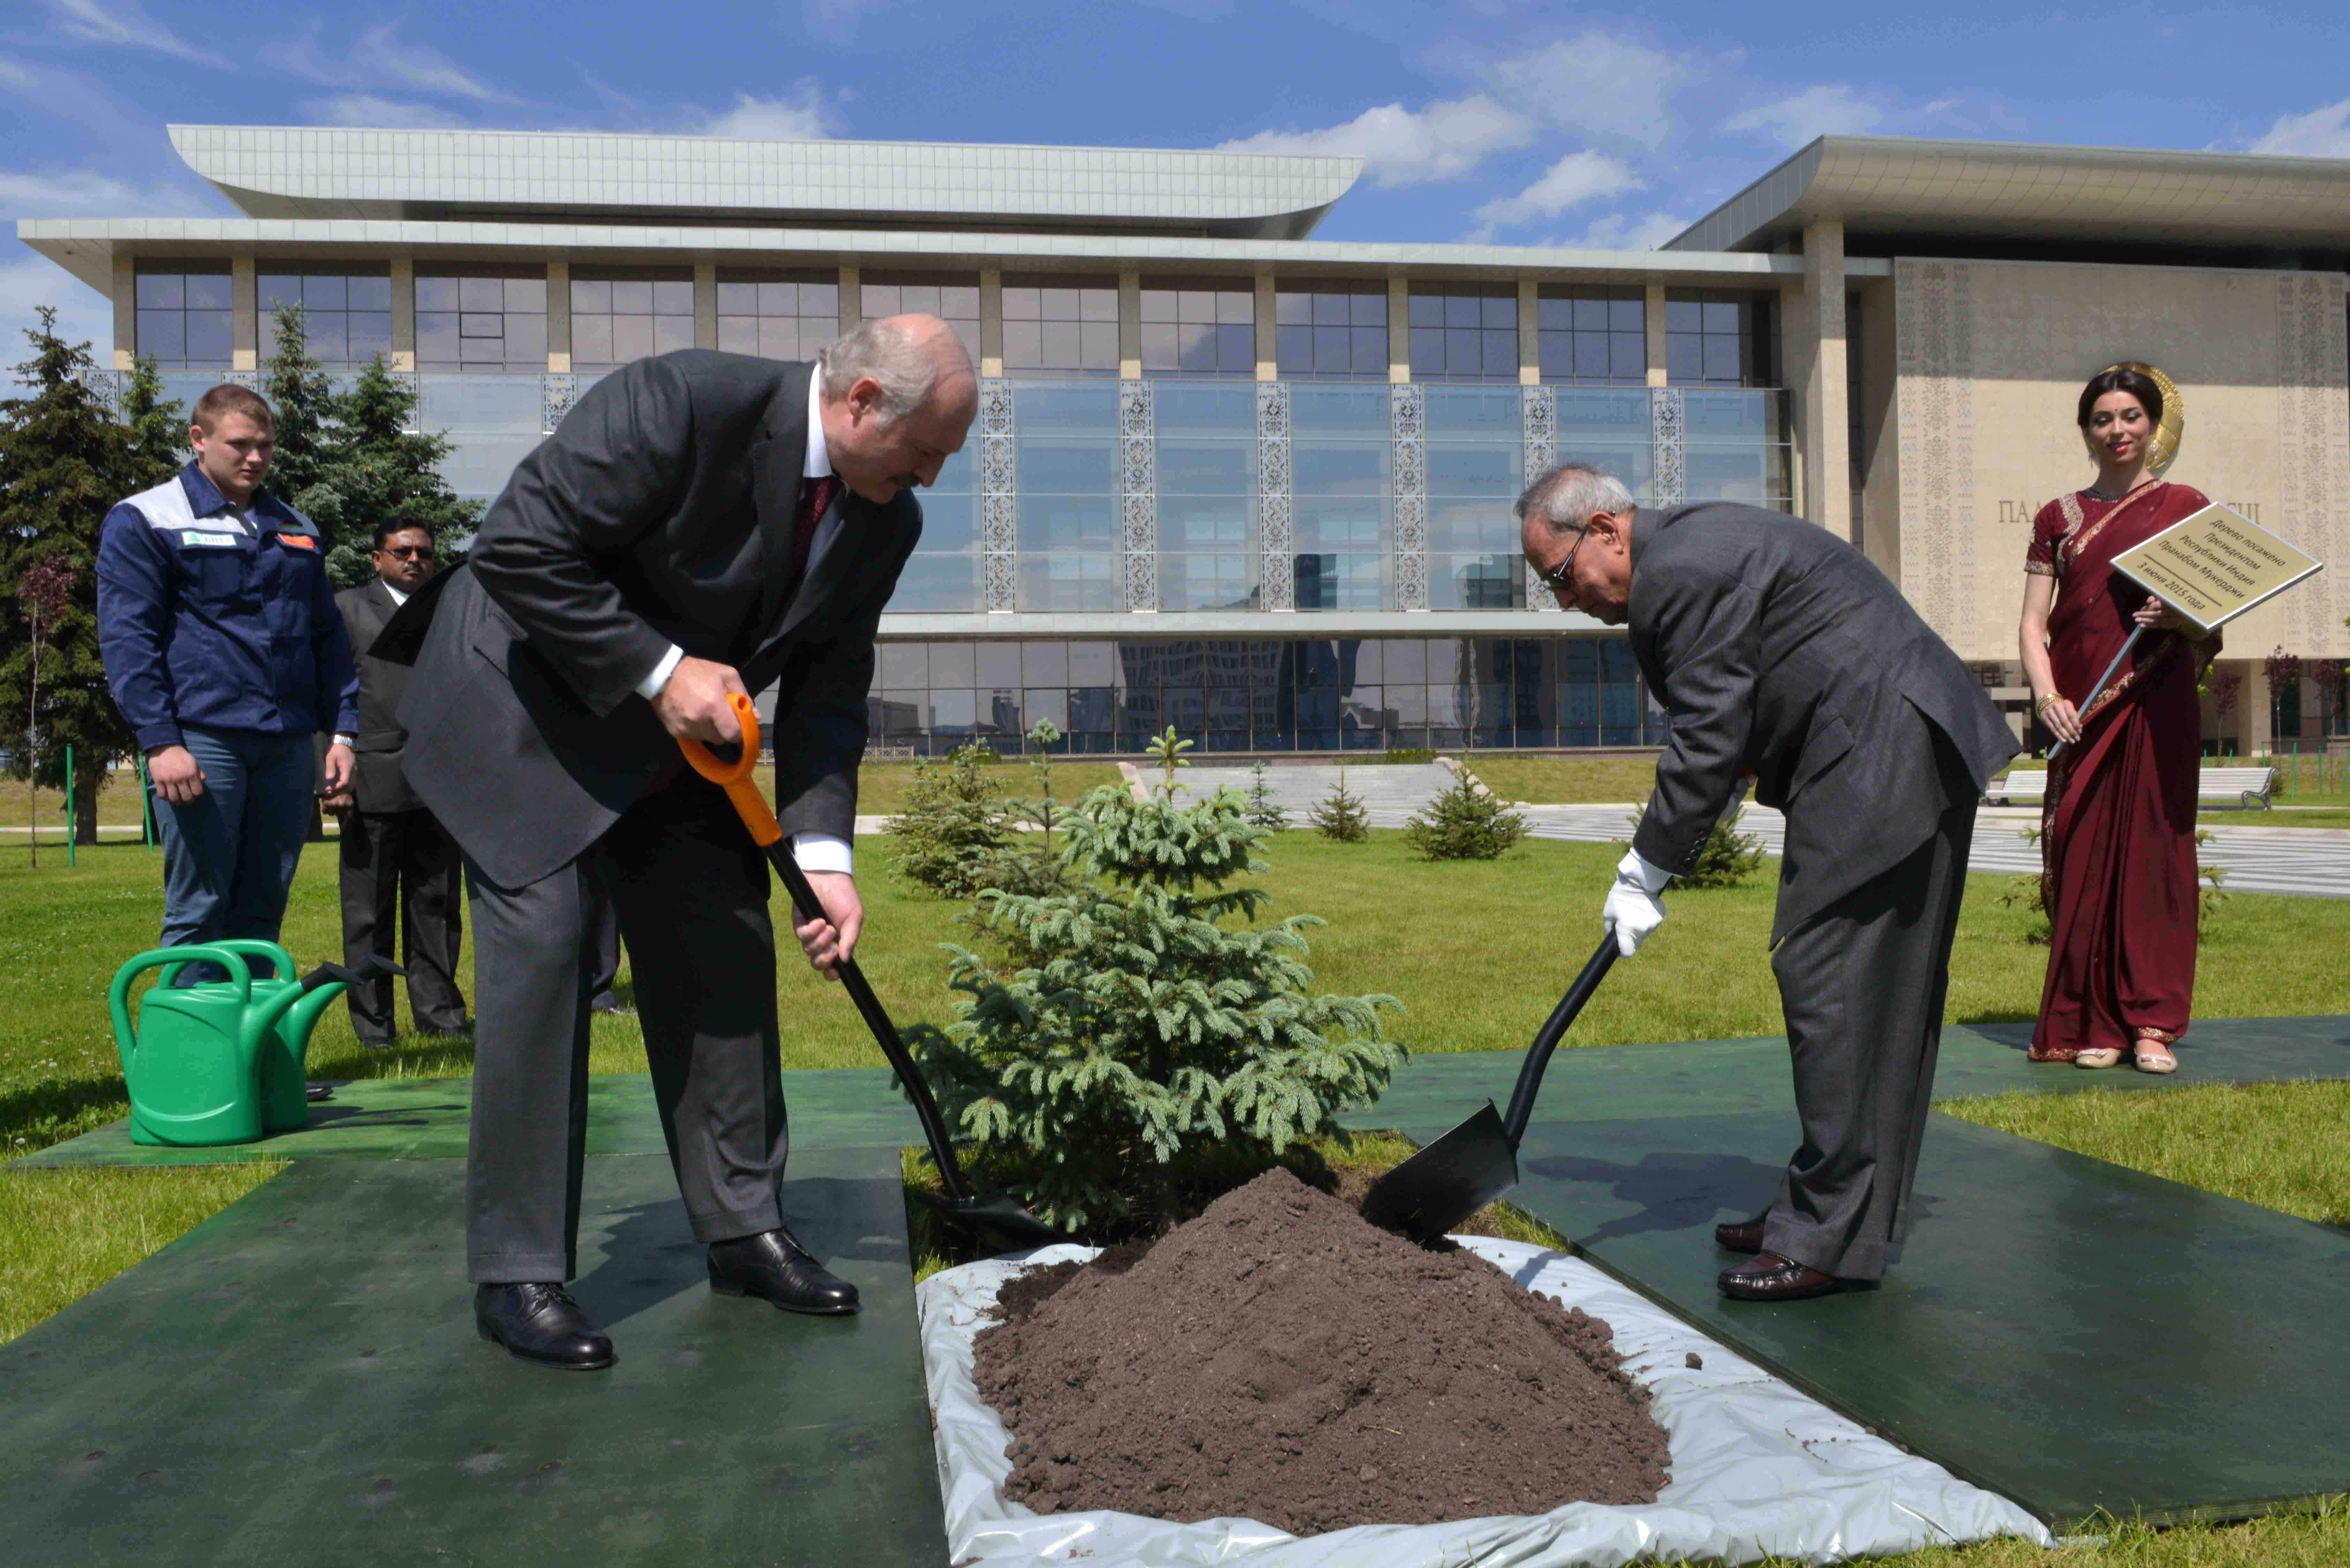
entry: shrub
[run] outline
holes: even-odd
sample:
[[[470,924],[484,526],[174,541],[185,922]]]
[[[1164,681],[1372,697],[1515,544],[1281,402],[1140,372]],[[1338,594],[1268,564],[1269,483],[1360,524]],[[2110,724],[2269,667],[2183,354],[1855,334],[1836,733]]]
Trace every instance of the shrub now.
[[[1426,747],[1388,748],[1384,760],[1390,764],[1423,764],[1434,762],[1436,754],[1432,749]]]
[[[1279,832],[1291,826],[1287,811],[1274,799],[1267,777],[1266,764],[1261,760],[1253,765],[1245,815],[1251,826],[1271,832]]]
[[[1341,763],[1332,792],[1307,811],[1307,822],[1326,838],[1342,843],[1358,843],[1367,840],[1368,833],[1367,811],[1360,798],[1345,788],[1344,766]]]
[[[1267,833],[1246,821],[1244,796],[1232,789],[1184,805],[1172,781],[1179,745],[1161,753],[1169,778],[1144,802],[1118,785],[1095,789],[1069,819],[1060,860],[1076,885],[1049,897],[986,893],[986,921],[1035,960],[1006,977],[970,952],[951,947],[950,985],[965,995],[953,1025],[909,1029],[908,1044],[953,1125],[1022,1201],[1059,1227],[1108,1235],[1175,1223],[1184,1163],[1277,1158],[1290,1145],[1330,1128],[1336,1113],[1373,1105],[1406,1053],[1384,1034],[1378,1011],[1400,1006],[1392,997],[1313,995],[1305,930],[1324,922],[1302,913],[1260,928],[1252,924],[1267,895],[1229,881],[1266,867],[1253,851]]]
[[[912,884],[945,898],[970,898],[1002,874],[1007,857],[1003,838],[1012,820],[1012,809],[999,783],[985,773],[982,748],[967,745],[954,749],[944,761],[918,761],[902,813],[885,821],[883,829],[898,842],[897,876]]]
[[[1762,840],[1757,836],[1741,833],[1734,828],[1738,802],[1714,824],[1691,871],[1676,877],[1673,885],[1678,889],[1711,889],[1735,888],[1753,873],[1764,858]],[[1645,805],[1629,818],[1636,830],[1645,815]]]
[[[1405,835],[1415,849],[1427,860],[1489,860],[1496,858],[1528,834],[1530,823],[1506,802],[1487,791],[1482,793],[1464,774],[1406,822]]]

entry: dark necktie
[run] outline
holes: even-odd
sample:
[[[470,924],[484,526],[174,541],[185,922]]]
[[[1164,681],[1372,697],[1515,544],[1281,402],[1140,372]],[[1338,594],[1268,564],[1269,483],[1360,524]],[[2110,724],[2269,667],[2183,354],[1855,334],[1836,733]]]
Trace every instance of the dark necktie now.
[[[835,475],[828,475],[804,482],[800,508],[796,515],[792,557],[791,581],[796,586],[804,581],[818,523],[838,493],[842,482]]]

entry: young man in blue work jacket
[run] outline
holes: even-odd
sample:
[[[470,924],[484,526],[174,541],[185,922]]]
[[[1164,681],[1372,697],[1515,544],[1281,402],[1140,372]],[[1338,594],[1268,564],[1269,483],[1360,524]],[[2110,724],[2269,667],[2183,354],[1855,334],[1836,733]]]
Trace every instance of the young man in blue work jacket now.
[[[311,522],[261,487],[272,457],[274,417],[266,400],[243,386],[221,384],[197,400],[190,436],[195,458],[169,481],[116,504],[104,521],[96,566],[100,649],[110,689],[149,763],[165,855],[164,946],[232,939],[276,940],[309,820],[317,772],[314,736],[332,733],[324,765],[327,793],[341,793],[351,778],[359,684],[353,659],[324,563],[324,543]]]

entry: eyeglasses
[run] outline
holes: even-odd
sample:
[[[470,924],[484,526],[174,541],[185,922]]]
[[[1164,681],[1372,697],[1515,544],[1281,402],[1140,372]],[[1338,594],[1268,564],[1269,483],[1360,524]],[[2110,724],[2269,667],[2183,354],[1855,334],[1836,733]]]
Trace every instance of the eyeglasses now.
[[[434,546],[407,546],[387,545],[380,547],[378,553],[403,560],[415,559],[429,563],[436,558]]]
[[[1575,554],[1587,535],[1587,529],[1578,533],[1575,545],[1571,546],[1568,554],[1556,568],[1538,574],[1542,580],[1556,593],[1571,592],[1571,569]]]

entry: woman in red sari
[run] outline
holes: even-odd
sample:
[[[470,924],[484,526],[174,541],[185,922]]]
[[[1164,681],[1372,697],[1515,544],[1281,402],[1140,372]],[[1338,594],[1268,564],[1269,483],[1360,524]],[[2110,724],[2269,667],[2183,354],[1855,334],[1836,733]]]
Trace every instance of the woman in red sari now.
[[[2110,568],[2115,557],[2210,504],[2197,490],[2159,481],[2147,472],[2148,450],[2162,413],[2162,392],[2150,376],[2118,368],[2093,377],[2080,396],[2077,419],[2099,471],[2097,483],[2046,504],[2035,517],[2020,631],[2022,658],[2041,720],[2064,746],[2050,766],[2043,816],[2043,892],[2052,920],[2051,951],[2030,1058],[2102,1069],[2130,1057],[2140,1071],[2168,1074],[2178,1065],[2169,1048],[2189,1027],[2196,957],[2199,895],[2194,836],[2200,748],[2199,672],[2220,649],[2217,635],[2196,640],[2193,624]],[[2137,627],[2147,628],[2127,662],[2092,701],[2089,690]]]

